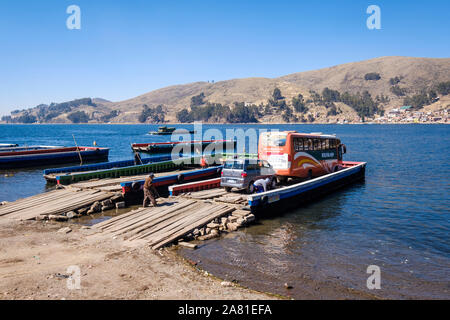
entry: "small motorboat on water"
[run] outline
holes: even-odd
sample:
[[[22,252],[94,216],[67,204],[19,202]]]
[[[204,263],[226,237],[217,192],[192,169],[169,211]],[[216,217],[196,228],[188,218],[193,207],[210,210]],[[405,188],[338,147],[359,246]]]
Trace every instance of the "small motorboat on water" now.
[[[170,135],[178,128],[172,127],[163,126],[158,128],[158,131],[150,131],[149,134],[154,135]],[[196,132],[193,130],[189,131],[187,131],[191,134],[195,134]]]
[[[10,169],[17,168],[34,167],[52,164],[58,164],[84,162],[107,160],[109,155],[109,148],[89,147],[72,147],[50,146],[29,146],[23,147],[0,148],[0,169]]]

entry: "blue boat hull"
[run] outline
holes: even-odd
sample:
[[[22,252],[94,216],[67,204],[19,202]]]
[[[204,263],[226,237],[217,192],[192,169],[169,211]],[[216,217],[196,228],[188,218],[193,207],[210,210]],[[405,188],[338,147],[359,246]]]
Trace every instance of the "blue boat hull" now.
[[[0,169],[10,169],[34,167],[47,166],[53,164],[75,163],[80,162],[80,157],[79,153],[75,151],[76,152],[65,152],[41,154],[29,155],[23,155],[0,157]],[[109,149],[99,149],[95,150],[81,151],[83,162],[102,161],[107,160],[109,155]]]
[[[350,185],[358,181],[362,181],[365,177],[365,168],[366,164],[364,163],[357,166],[352,167],[342,171],[308,181],[304,183],[295,185],[290,187],[272,191],[258,195],[249,196],[249,206],[252,212],[262,215],[269,213],[273,216],[273,212],[295,209],[304,204],[331,192],[339,188]]]

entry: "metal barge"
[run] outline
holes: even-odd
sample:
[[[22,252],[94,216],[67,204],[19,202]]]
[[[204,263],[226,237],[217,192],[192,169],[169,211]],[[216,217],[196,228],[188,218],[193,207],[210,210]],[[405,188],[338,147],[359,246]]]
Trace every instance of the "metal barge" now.
[[[108,159],[109,152],[109,148],[87,147],[66,147],[44,146],[32,146],[28,147],[17,147],[0,150],[0,169],[7,169],[31,167],[53,164],[71,163],[80,162],[80,158],[84,161],[99,161]]]
[[[270,191],[246,195],[242,193],[232,192],[225,192],[220,186],[220,178],[205,180],[201,181],[169,186],[169,192],[171,196],[183,196],[184,194],[199,193],[209,194],[208,199],[213,199],[217,201],[217,197],[222,197],[225,195],[230,198],[234,197],[239,198],[239,196],[244,199],[246,209],[259,214],[268,213],[273,214],[275,207],[281,207],[286,210],[294,208],[298,208],[300,204],[305,203],[313,199],[337,189],[364,179],[366,162],[356,162],[342,161],[343,169],[323,176],[290,185],[282,186]],[[131,191],[130,189],[123,189],[124,194]]]
[[[156,154],[170,154],[175,146],[176,147],[180,148],[180,152],[186,153],[187,150],[190,150],[187,153],[191,154],[203,152],[206,147],[221,147],[224,152],[226,151],[233,152],[236,146],[236,141],[228,140],[206,140],[202,141],[192,141],[184,142],[186,141],[174,142],[150,143],[136,143],[131,145],[132,149],[136,152],[140,152]]]
[[[332,173],[309,180],[292,185],[261,193],[253,194],[248,196],[248,205],[252,212],[257,213],[272,212],[274,206],[281,206],[285,209],[297,208],[299,204],[303,203],[339,188],[365,178],[365,174],[366,162],[358,162],[342,161],[343,169],[336,172]]]

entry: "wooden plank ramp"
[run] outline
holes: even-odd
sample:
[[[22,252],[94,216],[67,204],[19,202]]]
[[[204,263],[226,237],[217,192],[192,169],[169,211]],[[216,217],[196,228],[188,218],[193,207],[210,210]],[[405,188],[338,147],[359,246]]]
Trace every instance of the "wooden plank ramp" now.
[[[141,208],[95,225],[93,226],[104,234],[114,237],[121,236],[126,241],[145,241],[155,250],[167,245],[177,240],[190,233],[196,229],[204,226],[217,218],[227,215],[236,209],[225,204],[210,203],[188,199],[176,199],[171,202],[167,202],[157,207]]]
[[[55,190],[20,200],[0,206],[0,218],[4,218],[20,220],[30,220],[35,219],[40,216],[59,215],[88,206],[97,201],[102,201],[112,197],[114,194],[95,190],[94,190],[61,189],[63,190]]]

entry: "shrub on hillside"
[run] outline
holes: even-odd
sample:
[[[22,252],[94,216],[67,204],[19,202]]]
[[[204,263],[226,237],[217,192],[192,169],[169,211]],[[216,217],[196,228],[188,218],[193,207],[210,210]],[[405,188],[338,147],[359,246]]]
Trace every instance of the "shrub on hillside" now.
[[[87,123],[89,120],[89,116],[83,111],[77,111],[68,115],[68,119],[73,123]]]
[[[367,73],[364,78],[365,78],[366,81],[368,81],[372,80],[376,81],[381,79],[381,76],[377,73]]]
[[[400,97],[406,95],[406,89],[404,88],[399,87],[398,85],[393,85],[395,86],[392,86],[390,90],[391,90],[392,93]]]
[[[436,88],[438,93],[442,95],[446,95],[450,94],[450,81],[446,82],[443,82],[438,84]]]

